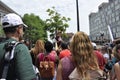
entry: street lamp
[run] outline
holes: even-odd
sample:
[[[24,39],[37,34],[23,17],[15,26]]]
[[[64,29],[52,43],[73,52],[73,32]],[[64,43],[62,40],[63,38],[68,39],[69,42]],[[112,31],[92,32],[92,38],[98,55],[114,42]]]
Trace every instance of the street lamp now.
[[[76,6],[77,18],[77,31],[80,31],[79,26],[80,28],[79,23],[79,10],[78,6],[79,8],[78,4],[78,0],[76,0]]]

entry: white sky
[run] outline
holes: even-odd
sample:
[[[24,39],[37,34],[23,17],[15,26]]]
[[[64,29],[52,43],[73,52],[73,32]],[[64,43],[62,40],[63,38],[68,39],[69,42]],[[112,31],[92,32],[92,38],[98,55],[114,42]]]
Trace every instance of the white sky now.
[[[3,2],[11,8],[16,12],[22,16],[26,13],[31,14],[29,13],[34,13],[35,15],[39,15],[41,19],[45,20],[46,19],[48,15],[46,11],[47,9],[53,7],[51,6],[55,6],[56,10],[62,15],[60,16],[63,16],[71,18],[71,20],[68,24],[70,25],[68,29],[67,28],[67,32],[73,32],[73,33],[77,32],[77,26],[76,11],[76,0],[0,0]],[[80,31],[83,31],[87,33],[88,35],[89,33],[89,20],[88,22],[89,18],[88,17],[91,12],[96,12],[98,10],[98,6],[103,2],[108,2],[108,0],[78,0],[79,10],[79,15],[80,27]]]

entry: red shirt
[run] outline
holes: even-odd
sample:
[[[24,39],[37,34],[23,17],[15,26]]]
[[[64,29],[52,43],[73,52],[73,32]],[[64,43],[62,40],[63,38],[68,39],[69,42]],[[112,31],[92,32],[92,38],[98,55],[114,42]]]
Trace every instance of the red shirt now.
[[[66,57],[71,55],[71,54],[70,50],[66,49],[64,50],[62,50],[59,55],[59,57],[60,59],[66,56]]]
[[[95,53],[96,55],[98,60],[98,64],[101,70],[102,69],[103,71],[105,64],[105,59],[102,54],[102,53],[96,50],[95,49]]]

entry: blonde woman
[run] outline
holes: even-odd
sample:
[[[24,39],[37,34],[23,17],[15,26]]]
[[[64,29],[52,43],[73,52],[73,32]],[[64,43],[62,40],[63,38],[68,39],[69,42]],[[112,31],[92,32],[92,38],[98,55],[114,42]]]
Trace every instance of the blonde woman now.
[[[37,62],[36,63],[37,55],[40,53],[44,53],[45,49],[44,48],[44,41],[42,40],[37,40],[34,47],[30,50],[32,51],[30,51],[33,63],[33,64],[37,66],[36,64]]]
[[[101,76],[103,74],[101,74],[102,72],[99,68],[96,57],[94,53],[93,47],[91,42],[87,34],[83,32],[77,32],[73,37],[70,43],[70,47],[71,53],[72,55],[70,57],[66,57],[62,59],[61,60],[58,66],[57,75],[57,80],[70,80],[69,77],[72,73],[72,71],[77,70],[78,74],[78,79],[71,79],[74,80],[94,80],[92,79],[99,76],[97,75]],[[100,75],[99,72],[97,74],[97,70],[98,71],[101,71]],[[92,75],[90,74],[93,73]],[[74,77],[73,75],[72,77]]]

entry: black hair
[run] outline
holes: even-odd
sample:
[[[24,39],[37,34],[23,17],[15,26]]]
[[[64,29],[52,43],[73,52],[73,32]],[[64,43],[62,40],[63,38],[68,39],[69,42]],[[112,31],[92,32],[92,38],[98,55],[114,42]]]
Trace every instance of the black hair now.
[[[3,28],[4,32],[7,33],[15,33],[16,31],[16,29],[19,25],[15,26],[12,26]],[[10,24],[6,22],[1,25],[5,26]]]
[[[46,41],[45,44],[46,53],[47,52],[51,52],[53,49],[53,45],[50,41]]]
[[[4,32],[7,33],[15,33],[16,31],[16,27],[5,27],[7,28],[3,28]]]
[[[64,49],[68,49],[68,47],[67,43],[63,42],[61,44],[61,48]]]

